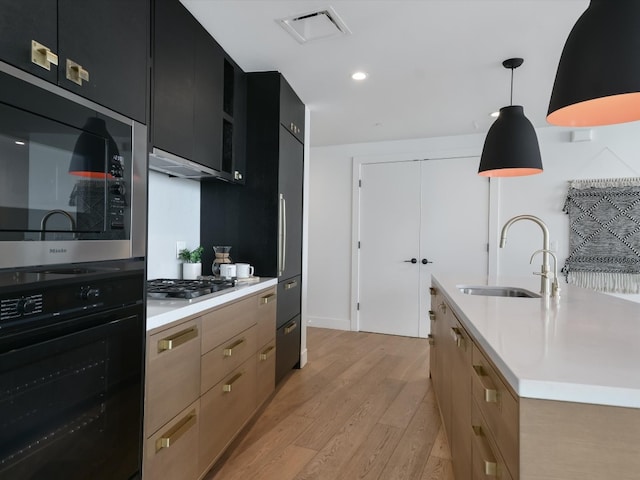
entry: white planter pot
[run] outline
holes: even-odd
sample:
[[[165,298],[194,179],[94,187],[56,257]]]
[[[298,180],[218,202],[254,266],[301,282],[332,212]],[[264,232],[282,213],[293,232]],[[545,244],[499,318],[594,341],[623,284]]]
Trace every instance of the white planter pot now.
[[[197,277],[201,275],[202,269],[202,263],[182,263],[182,277],[186,280],[197,279]]]

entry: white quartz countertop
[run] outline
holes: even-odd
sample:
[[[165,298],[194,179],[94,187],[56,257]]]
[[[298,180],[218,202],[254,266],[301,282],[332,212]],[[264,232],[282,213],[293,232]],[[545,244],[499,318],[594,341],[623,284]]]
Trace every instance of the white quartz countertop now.
[[[192,315],[196,315],[210,309],[270,287],[277,285],[277,279],[273,278],[261,278],[259,281],[251,283],[240,283],[235,287],[223,290],[223,291],[189,300],[181,299],[164,300],[150,299],[147,300],[147,331],[151,331]]]
[[[447,299],[459,320],[500,370],[511,386],[521,397],[640,408],[640,304],[566,284],[561,280],[561,297],[559,303],[538,298],[513,298],[469,295],[461,293],[457,287],[461,285],[487,285],[486,279],[433,275],[433,284]],[[523,287],[534,292],[539,292],[539,278],[503,279],[490,283],[494,285]]]

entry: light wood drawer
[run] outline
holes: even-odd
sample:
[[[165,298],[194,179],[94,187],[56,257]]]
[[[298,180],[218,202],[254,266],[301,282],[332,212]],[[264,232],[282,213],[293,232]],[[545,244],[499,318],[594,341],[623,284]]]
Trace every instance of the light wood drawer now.
[[[474,480],[485,480],[489,479],[512,480],[511,476],[500,453],[491,436],[488,432],[488,428],[480,412],[476,400],[472,401],[472,474],[471,478]]]
[[[213,463],[254,411],[256,406],[256,365],[255,356],[251,355],[249,359],[201,397],[201,416],[199,430],[199,472],[204,473]]]
[[[152,335],[147,338],[146,394],[145,399],[145,435],[147,438],[199,397],[200,391],[200,345],[201,335],[199,318],[178,325]]]
[[[226,304],[220,308],[206,314],[201,317],[202,321],[202,354],[206,353],[257,323],[257,314],[256,300],[257,295],[253,295],[230,304]]]
[[[198,478],[197,466],[194,453],[198,448],[198,431],[200,410],[199,399],[182,411],[173,419],[152,436],[145,441],[144,458],[144,478],[151,480],[157,479],[170,480],[190,480]]]
[[[256,355],[257,359],[257,406],[261,405],[271,394],[275,388],[275,364],[276,352],[275,338],[261,347]]]
[[[201,394],[207,391],[233,370],[246,360],[255,354],[257,347],[257,326],[253,326],[248,329],[233,337],[202,356],[201,371]]]
[[[275,338],[276,328],[276,323],[277,295],[276,295],[275,287],[268,290],[260,292],[257,297],[258,306],[257,313],[258,335],[258,345],[263,345],[269,342]]]
[[[513,396],[503,380],[497,373],[493,366],[474,343],[473,352],[472,374],[473,380],[472,385],[473,397],[488,427],[489,433],[493,438],[511,473],[514,477],[518,478],[519,456],[519,416],[517,399]]]

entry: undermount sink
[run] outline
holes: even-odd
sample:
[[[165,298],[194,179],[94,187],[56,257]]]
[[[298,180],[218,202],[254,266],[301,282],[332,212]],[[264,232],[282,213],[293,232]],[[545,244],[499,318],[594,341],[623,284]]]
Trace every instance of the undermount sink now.
[[[494,286],[485,286],[487,285],[473,286],[462,285],[457,287],[462,293],[470,295],[491,296],[508,297],[531,298],[540,298],[541,295],[522,288],[516,287]]]

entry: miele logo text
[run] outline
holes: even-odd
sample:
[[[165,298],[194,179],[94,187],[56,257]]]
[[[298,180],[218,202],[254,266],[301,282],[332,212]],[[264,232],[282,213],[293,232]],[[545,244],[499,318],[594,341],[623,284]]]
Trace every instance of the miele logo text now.
[[[60,253],[66,253],[67,251],[67,249],[63,248],[50,248],[49,251],[49,253],[55,254]]]

